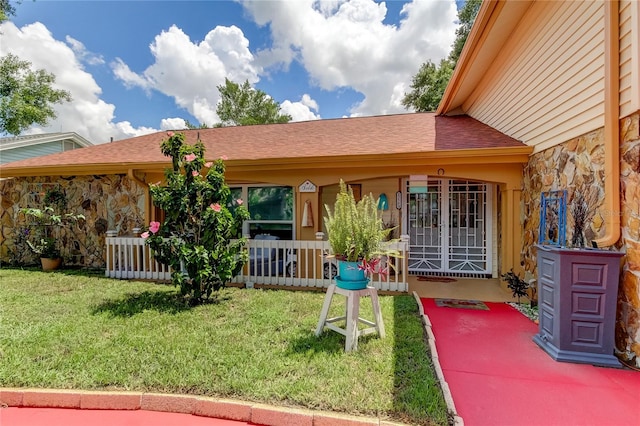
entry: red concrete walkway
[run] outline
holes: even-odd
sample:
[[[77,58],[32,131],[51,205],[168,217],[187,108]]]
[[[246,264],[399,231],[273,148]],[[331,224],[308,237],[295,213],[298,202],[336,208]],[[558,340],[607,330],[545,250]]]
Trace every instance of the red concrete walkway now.
[[[538,330],[538,326],[509,305],[500,303],[486,303],[490,310],[437,307],[433,299],[420,299],[433,331],[438,358],[457,411],[466,426],[549,426],[553,425],[606,426],[640,426],[640,373],[632,370],[596,367],[590,365],[556,362],[531,340]]]

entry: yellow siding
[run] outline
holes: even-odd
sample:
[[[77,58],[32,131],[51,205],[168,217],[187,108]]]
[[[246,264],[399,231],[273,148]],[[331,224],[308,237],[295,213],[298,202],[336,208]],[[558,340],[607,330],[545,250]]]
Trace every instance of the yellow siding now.
[[[627,117],[640,109],[640,67],[639,63],[640,59],[640,8],[637,0],[624,0],[620,2],[620,118]]]
[[[535,2],[527,12],[475,91],[463,107],[473,117],[515,138],[535,147],[536,152],[603,126],[604,122],[604,2]]]

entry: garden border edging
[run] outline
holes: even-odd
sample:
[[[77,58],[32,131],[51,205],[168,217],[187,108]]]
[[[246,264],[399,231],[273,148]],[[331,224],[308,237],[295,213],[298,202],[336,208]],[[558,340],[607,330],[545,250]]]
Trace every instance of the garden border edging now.
[[[316,411],[298,408],[274,406],[228,399],[199,396],[120,391],[115,392],[56,389],[16,388],[0,388],[0,410],[4,407],[113,410],[139,410],[168,412],[223,419],[249,422],[257,425],[274,426],[289,424],[304,426],[401,426],[404,424],[374,417],[361,417],[333,412]]]

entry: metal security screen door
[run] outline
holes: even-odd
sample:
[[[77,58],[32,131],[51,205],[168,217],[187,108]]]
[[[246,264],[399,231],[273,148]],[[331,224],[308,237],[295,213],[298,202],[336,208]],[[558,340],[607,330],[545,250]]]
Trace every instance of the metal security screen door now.
[[[429,179],[425,186],[418,187],[407,184],[406,198],[408,205],[407,227],[410,238],[409,272],[415,274],[442,274],[460,276],[483,276],[491,273],[490,242],[491,230],[491,193],[487,184],[469,181],[440,179]]]

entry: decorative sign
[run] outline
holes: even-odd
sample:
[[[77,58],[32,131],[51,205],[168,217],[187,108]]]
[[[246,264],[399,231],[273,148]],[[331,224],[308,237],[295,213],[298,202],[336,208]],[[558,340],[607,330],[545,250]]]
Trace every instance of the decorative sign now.
[[[299,187],[299,192],[304,193],[315,193],[317,189],[315,185],[311,182],[311,181],[307,180],[306,181],[302,183]]]

